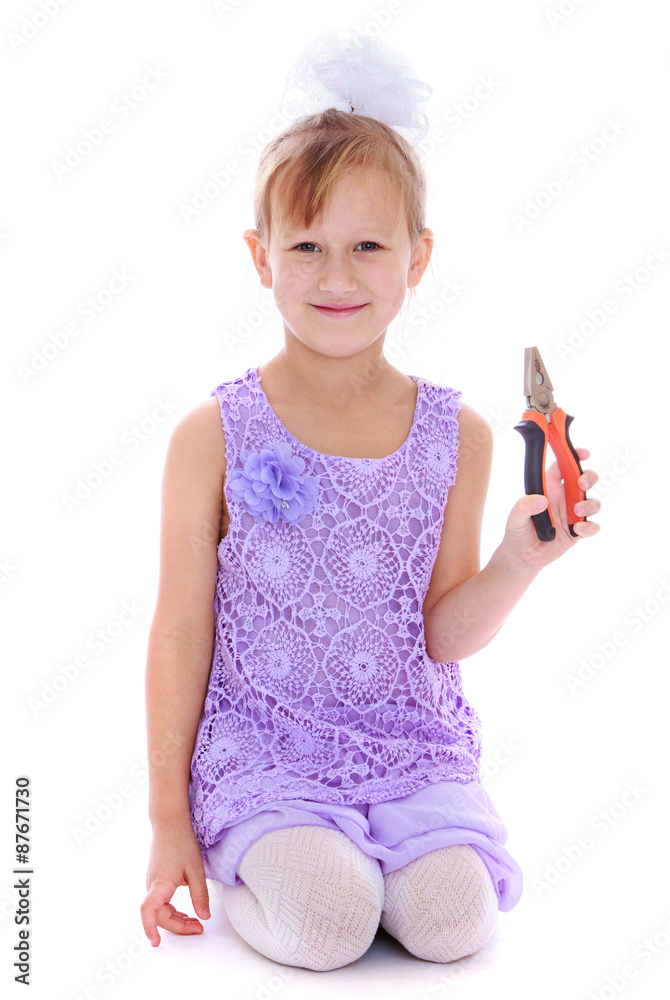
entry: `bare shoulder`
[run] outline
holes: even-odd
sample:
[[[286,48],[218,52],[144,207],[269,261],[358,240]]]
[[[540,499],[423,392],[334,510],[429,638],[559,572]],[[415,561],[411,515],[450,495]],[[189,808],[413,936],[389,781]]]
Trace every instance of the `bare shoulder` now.
[[[164,510],[172,521],[172,527],[178,525],[178,530],[193,530],[192,520],[199,520],[201,524],[213,524],[212,535],[220,536],[222,519],[227,521],[223,491],[226,467],[225,442],[218,399],[213,397],[192,409],[179,420],[172,431],[166,454],[162,494]]]
[[[175,426],[175,432],[179,429],[181,434],[191,434],[197,437],[204,437],[211,445],[220,446],[223,442],[223,431],[220,406],[218,399],[213,396],[193,408],[182,417]],[[225,458],[225,449],[223,451]]]
[[[226,463],[225,439],[221,418],[220,406],[216,397],[212,397],[191,410],[180,419],[173,429],[168,451],[184,466],[184,472],[197,472],[197,477],[222,482],[225,475]]]
[[[459,440],[456,481],[450,492],[445,517],[452,521],[459,515],[468,511],[470,518],[477,512],[481,516],[490,477],[493,449],[493,433],[489,424],[483,416],[467,404],[462,403],[459,414]]]
[[[458,417],[459,429],[459,468],[465,459],[465,461],[478,454],[480,463],[490,462],[493,443],[493,433],[487,420],[468,404],[462,403]]]

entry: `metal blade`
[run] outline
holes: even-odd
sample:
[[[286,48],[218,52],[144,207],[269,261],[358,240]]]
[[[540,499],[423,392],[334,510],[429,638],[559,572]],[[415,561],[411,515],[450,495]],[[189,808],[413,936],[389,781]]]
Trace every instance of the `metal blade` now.
[[[557,408],[553,396],[553,387],[537,347],[525,348],[524,363],[524,391],[528,408],[534,409],[544,414],[548,414]]]

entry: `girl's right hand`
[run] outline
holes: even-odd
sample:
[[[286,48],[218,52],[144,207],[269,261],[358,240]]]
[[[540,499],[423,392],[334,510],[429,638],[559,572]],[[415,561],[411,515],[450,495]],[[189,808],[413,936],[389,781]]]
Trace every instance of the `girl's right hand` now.
[[[188,885],[194,909],[201,918],[208,919],[210,915],[208,907],[209,899],[201,849],[197,841],[189,818],[186,822],[155,826],[150,854],[146,885],[148,892],[140,908],[143,928],[153,947],[157,947],[161,940],[157,927],[179,934],[198,934],[203,932],[203,926],[198,919],[176,910],[170,901],[178,886]]]

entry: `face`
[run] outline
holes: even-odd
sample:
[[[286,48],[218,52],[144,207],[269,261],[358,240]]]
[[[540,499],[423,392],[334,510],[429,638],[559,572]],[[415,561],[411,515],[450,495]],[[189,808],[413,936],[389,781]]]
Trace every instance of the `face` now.
[[[414,247],[411,243],[405,213],[399,210],[399,198],[387,176],[378,169],[350,169],[339,178],[325,208],[309,227],[300,227],[290,220],[274,222],[269,247],[262,241],[256,241],[256,250],[248,240],[263,286],[273,289],[275,300],[284,321],[285,335],[294,337],[313,350],[332,357],[345,357],[365,349],[384,335],[388,326],[404,304],[407,288],[417,284],[427,265],[432,244],[432,234],[426,229]]]

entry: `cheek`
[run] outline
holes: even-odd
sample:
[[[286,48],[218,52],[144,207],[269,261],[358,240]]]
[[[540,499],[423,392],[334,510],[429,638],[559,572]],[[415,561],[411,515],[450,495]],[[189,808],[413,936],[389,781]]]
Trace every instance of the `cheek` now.
[[[290,310],[291,306],[304,297],[308,284],[303,268],[299,266],[282,272],[278,280],[275,278],[273,287],[275,302],[282,311]]]
[[[388,273],[380,277],[377,288],[380,295],[395,303],[403,302],[407,291],[406,284],[406,274],[399,269],[390,274]]]
[[[306,265],[298,264],[284,270],[281,274],[279,283],[285,295],[298,294],[308,285],[310,279],[310,268]]]

